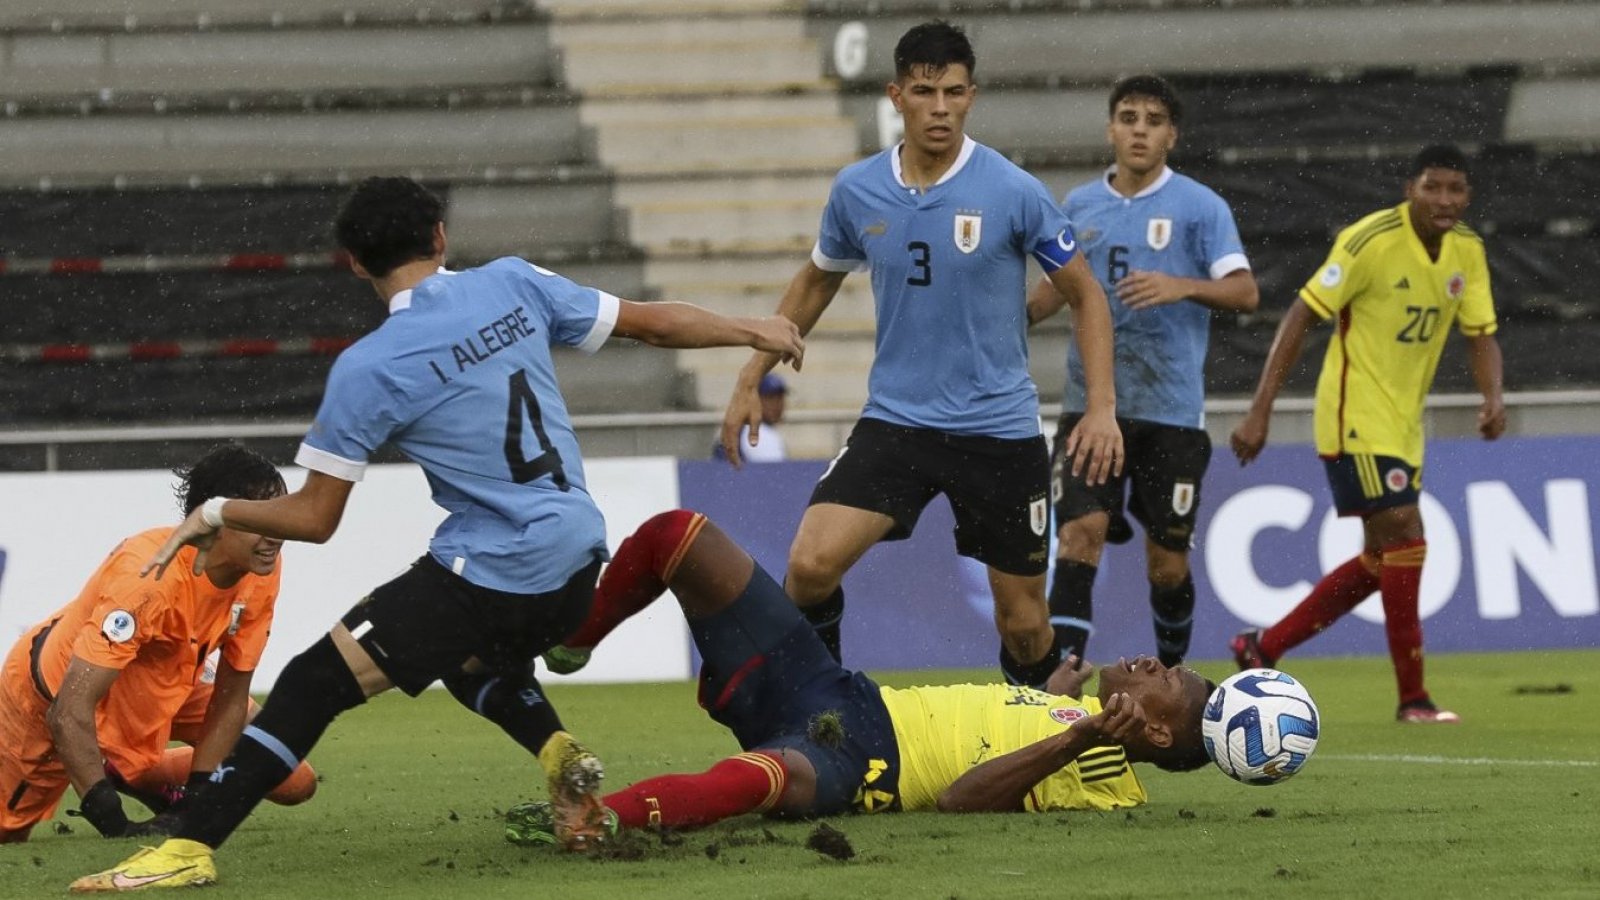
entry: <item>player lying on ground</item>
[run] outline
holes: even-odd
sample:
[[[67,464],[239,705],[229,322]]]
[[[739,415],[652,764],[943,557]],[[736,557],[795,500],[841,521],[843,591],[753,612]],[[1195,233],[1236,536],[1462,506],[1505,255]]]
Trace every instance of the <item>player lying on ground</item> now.
[[[201,573],[191,571],[195,550],[184,550],[175,576],[155,583],[138,577],[144,562],[174,530],[170,525],[127,537],[103,560],[78,597],[23,634],[6,657],[0,688],[0,843],[25,841],[34,825],[51,817],[70,782],[82,800],[82,814],[103,836],[114,837],[160,833],[164,821],[130,823],[117,792],[124,791],[159,813],[182,803],[188,790],[205,781],[230,750],[255,709],[248,696],[252,676],[268,636],[280,580],[279,541],[235,529],[222,529]],[[267,499],[284,493],[284,483],[272,463],[239,445],[222,445],[179,473],[178,495],[185,515],[216,495]],[[277,803],[300,803],[315,793],[316,776],[303,761],[268,796]],[[215,670],[205,664],[210,650],[221,651]],[[171,739],[192,745],[168,750]]]
[[[670,588],[683,609],[703,660],[698,699],[715,720],[731,729],[744,751],[700,774],[654,777],[602,798],[622,827],[697,827],[749,812],[802,816],[895,809],[957,812],[1120,808],[1142,804],[1147,797],[1129,762],[1151,762],[1169,770],[1192,770],[1208,763],[1201,736],[1201,713],[1213,686],[1196,673],[1143,657],[1102,669],[1098,697],[1076,698],[1090,667],[1064,664],[1048,685],[1062,694],[1000,684],[887,689],[837,663],[776,582],[721,530],[700,514],[679,510],[655,516],[624,542],[601,580],[589,619],[565,644],[545,656],[554,668],[575,669],[608,633]],[[513,811],[508,837],[528,843],[548,839],[543,804],[527,804]]]

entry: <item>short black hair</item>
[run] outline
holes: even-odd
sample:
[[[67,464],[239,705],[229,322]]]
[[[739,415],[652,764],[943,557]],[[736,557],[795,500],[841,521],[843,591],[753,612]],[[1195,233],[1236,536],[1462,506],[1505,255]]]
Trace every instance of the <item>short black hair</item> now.
[[[438,197],[416,181],[403,177],[369,177],[361,182],[345,201],[335,221],[335,234],[338,244],[374,277],[384,277],[403,264],[432,256],[434,251],[434,229],[443,219],[443,203]]]
[[[1199,708],[1196,712],[1192,726],[1187,729],[1171,747],[1167,748],[1151,761],[1159,768],[1174,772],[1187,772],[1201,769],[1212,761],[1205,747],[1201,724],[1203,712],[1217,686],[1211,679],[1203,678],[1205,691]]]
[[[1461,173],[1470,182],[1471,178],[1470,165],[1467,157],[1457,146],[1446,144],[1435,144],[1423,148],[1413,159],[1409,179],[1416,179],[1428,168],[1439,168],[1453,170]]]
[[[1170,120],[1175,125],[1181,123],[1183,116],[1183,104],[1176,91],[1171,84],[1159,76],[1152,74],[1139,74],[1121,80],[1113,87],[1108,104],[1108,116],[1114,117],[1119,103],[1130,96],[1146,97],[1158,101],[1165,106]]]
[[[285,483],[277,468],[263,456],[235,441],[214,446],[192,464],[174,469],[173,474],[179,479],[174,491],[180,507],[186,516],[209,499],[216,497],[252,499],[270,499],[285,493]]]
[[[895,74],[897,79],[909,76],[913,67],[924,67],[941,73],[954,63],[965,65],[969,78],[975,77],[975,55],[971,44],[963,29],[944,20],[935,20],[914,26],[900,38],[894,51]]]

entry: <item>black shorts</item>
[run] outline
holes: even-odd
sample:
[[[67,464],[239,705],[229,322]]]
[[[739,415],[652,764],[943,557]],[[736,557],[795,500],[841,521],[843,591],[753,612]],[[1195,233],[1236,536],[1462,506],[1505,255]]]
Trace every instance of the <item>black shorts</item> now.
[[[1364,454],[1342,454],[1335,457],[1323,457],[1325,468],[1337,512],[1341,516],[1368,516],[1382,510],[1419,503],[1421,471],[1401,458]]]
[[[791,749],[804,755],[817,773],[817,787],[810,814],[829,815],[851,809],[865,785],[884,805],[891,805],[898,786],[898,754],[893,725],[876,684],[863,675],[844,669],[832,656],[777,583],[757,565],[749,584],[731,605],[713,616],[689,621],[690,632],[703,659],[699,689],[700,705],[718,722],[731,730],[744,750]],[[818,716],[837,716],[833,727],[820,726]]]
[[[1052,452],[1051,489],[1058,526],[1096,511],[1109,513],[1108,541],[1121,544],[1133,535],[1124,516],[1124,497],[1127,513],[1140,522],[1151,542],[1170,551],[1185,552],[1191,548],[1200,502],[1202,479],[1208,467],[1212,449],[1209,435],[1203,430],[1129,419],[1117,419],[1123,434],[1125,457],[1124,472],[1097,486],[1089,486],[1082,476],[1073,476],[1063,449],[1067,438],[1083,414],[1069,412],[1061,417]]]
[[[460,672],[467,661],[476,658],[491,671],[521,673],[533,659],[577,629],[588,615],[601,565],[599,558],[580,570],[562,588],[539,594],[508,593],[478,586],[453,573],[426,554],[402,574],[376,589],[340,619],[387,677],[405,693],[414,697],[436,680]]]
[[[935,430],[901,426],[866,417],[857,422],[845,446],[823,474],[810,498],[810,504],[830,503],[886,514],[896,522],[884,540],[902,540],[910,536],[922,511],[937,494],[945,494],[954,512],[956,551],[1008,574],[1043,575],[1048,565],[1048,449],[1043,437],[1016,439],[951,434]]]

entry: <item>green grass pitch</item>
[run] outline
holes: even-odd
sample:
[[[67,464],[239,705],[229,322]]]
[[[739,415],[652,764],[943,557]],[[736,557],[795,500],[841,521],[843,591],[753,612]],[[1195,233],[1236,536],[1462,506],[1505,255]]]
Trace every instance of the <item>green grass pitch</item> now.
[[[414,700],[387,696],[342,717],[312,756],[324,779],[316,799],[299,808],[263,807],[218,855],[222,883],[203,893],[213,898],[705,898],[1304,897],[1600,897],[1600,651],[1432,655],[1428,679],[1436,697],[1465,717],[1460,726],[1403,726],[1394,722],[1392,676],[1386,658],[1287,661],[1320,703],[1324,730],[1316,755],[1300,776],[1268,789],[1237,785],[1213,770],[1179,776],[1139,767],[1153,801],[1143,808],[1109,814],[973,815],[899,814],[835,819],[856,855],[842,862],[805,848],[814,825],[744,818],[701,832],[639,839],[633,859],[589,859],[504,844],[497,811],[543,792],[534,762],[491,726],[462,710],[441,690]],[[694,705],[691,685],[559,686],[551,692],[568,725],[606,758],[613,786],[663,771],[698,771],[735,747]],[[72,877],[113,864],[138,842],[101,840],[78,818],[40,825],[30,843],[0,848],[0,897],[60,896]],[[887,674],[883,680],[898,685],[989,677],[984,671]],[[1228,674],[1219,663],[1199,667],[1213,678]]]

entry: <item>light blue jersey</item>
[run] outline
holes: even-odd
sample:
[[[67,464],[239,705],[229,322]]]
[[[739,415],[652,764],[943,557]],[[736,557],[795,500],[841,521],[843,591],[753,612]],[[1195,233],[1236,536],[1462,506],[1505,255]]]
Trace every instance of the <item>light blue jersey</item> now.
[[[472,270],[434,275],[391,299],[389,319],[343,352],[333,366],[318,414],[295,459],[298,465],[348,481],[360,481],[370,455],[387,441],[423,468],[437,504],[450,512],[430,542],[430,553],[440,563],[475,585],[526,595],[554,590],[606,551],[604,518],[586,489],[579,448],[553,368],[550,346],[561,343],[593,353],[611,334],[620,307],[616,298],[515,258],[505,258]]]
[[[1114,330],[1117,416],[1195,429],[1203,426],[1204,366],[1210,331],[1210,309],[1188,300],[1139,311],[1127,309],[1116,296],[1115,283],[1130,271],[1156,271],[1183,278],[1216,279],[1249,266],[1231,211],[1221,196],[1194,180],[1166,168],[1156,182],[1130,199],[1116,192],[1108,182],[1113,168],[1103,177],[1075,188],[1066,196],[1062,207],[1074,223],[1087,261],[1109,298]],[[1082,361],[1075,344],[1069,347],[1064,411],[1083,412],[1087,403]]]
[[[812,262],[827,272],[870,270],[877,317],[876,346],[864,416],[899,425],[1002,438],[1028,438],[1039,434],[1037,391],[1029,375],[1026,336],[1026,260],[1031,252],[1049,272],[1067,263],[1075,252],[1071,228],[1044,186],[996,152],[967,137],[952,168],[925,193],[905,184],[897,146],[843,169],[835,181],[824,214]]]

